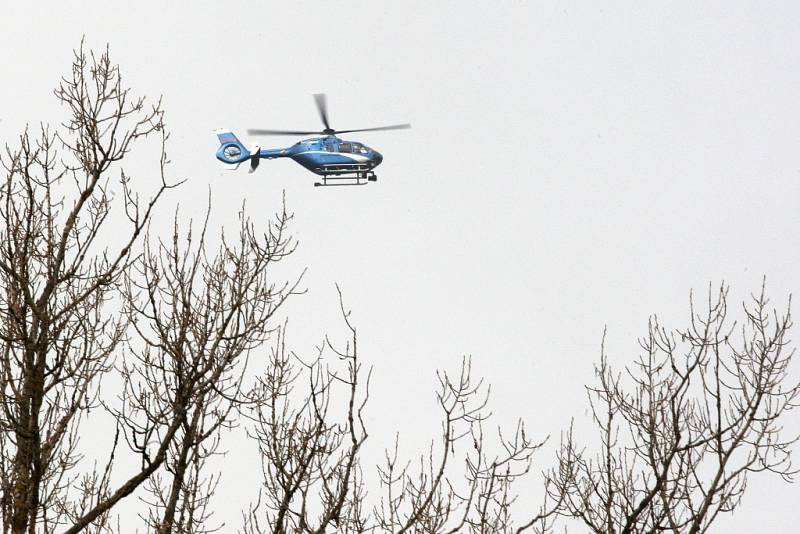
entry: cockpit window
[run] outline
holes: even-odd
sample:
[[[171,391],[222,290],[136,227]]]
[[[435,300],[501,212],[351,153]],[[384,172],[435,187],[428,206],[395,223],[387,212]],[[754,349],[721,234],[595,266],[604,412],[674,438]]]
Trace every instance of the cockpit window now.
[[[353,148],[353,152],[360,153],[364,154],[368,152],[368,151],[367,147],[366,147],[360,143],[352,143]]]

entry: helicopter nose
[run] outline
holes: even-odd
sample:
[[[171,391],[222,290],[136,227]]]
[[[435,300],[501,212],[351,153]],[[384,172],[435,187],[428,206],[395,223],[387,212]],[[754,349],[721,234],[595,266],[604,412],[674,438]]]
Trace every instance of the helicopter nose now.
[[[378,152],[374,152],[373,159],[374,165],[376,166],[380,164],[383,160],[383,156],[379,153]]]

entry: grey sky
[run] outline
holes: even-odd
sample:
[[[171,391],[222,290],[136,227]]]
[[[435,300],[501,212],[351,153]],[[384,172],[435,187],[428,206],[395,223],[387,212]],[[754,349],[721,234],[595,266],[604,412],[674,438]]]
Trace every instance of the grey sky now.
[[[435,368],[456,368],[462,354],[473,354],[475,370],[493,384],[493,408],[503,422],[523,417],[534,435],[558,434],[574,415],[585,426],[583,384],[590,379],[604,325],[609,327],[608,347],[615,364],[633,360],[649,314],[656,312],[669,324],[683,327],[691,287],[703,295],[709,282],[728,281],[736,302],[758,288],[763,274],[777,305],[800,286],[800,158],[800,6],[793,2],[374,2],[328,2],[62,3],[5,2],[0,9],[0,74],[0,140],[9,141],[29,122],[52,121],[61,113],[51,92],[83,34],[89,47],[109,46],[128,83],[140,94],[163,95],[171,137],[172,175],[189,181],[162,204],[162,222],[178,201],[184,213],[202,213],[211,187],[214,225],[231,224],[244,198],[253,212],[274,210],[285,188],[300,247],[287,271],[298,272],[308,264],[307,293],[290,304],[290,342],[300,351],[310,351],[325,331],[342,334],[333,282],[339,281],[358,327],[364,358],[375,366],[370,414],[371,460],[400,432],[405,454],[416,453],[439,429],[432,413]],[[229,126],[246,141],[246,128],[318,128],[311,93],[327,92],[332,126],[345,129],[409,121],[413,130],[353,135],[385,155],[377,183],[363,188],[314,189],[314,176],[290,161],[264,161],[255,175],[228,172],[212,157],[217,145],[212,129]],[[735,518],[720,521],[719,532],[795,532],[800,488],[757,476]],[[243,443],[229,443],[233,475],[222,483],[231,499],[251,499],[246,482],[257,480]],[[221,499],[219,517],[237,521],[238,513]],[[553,447],[538,455],[535,470],[550,465]],[[260,138],[262,146],[280,146],[284,138]]]

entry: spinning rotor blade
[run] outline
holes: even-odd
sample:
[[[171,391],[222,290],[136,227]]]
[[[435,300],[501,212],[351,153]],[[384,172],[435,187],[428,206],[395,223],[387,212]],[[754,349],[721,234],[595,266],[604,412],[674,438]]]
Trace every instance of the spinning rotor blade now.
[[[329,131],[332,130],[329,124],[327,110],[326,95],[322,93],[313,95],[315,100],[316,105],[321,119],[325,127],[325,130]]]
[[[344,133],[361,132],[372,131],[395,130],[407,129],[411,128],[411,125],[407,123],[403,124],[399,124],[379,127],[358,129],[342,130],[337,130],[336,133]]]
[[[321,131],[276,130],[270,129],[250,129],[246,131],[250,135],[290,135],[294,136],[301,135],[335,135],[341,133],[393,130],[409,129],[411,124],[400,124],[369,128],[342,130],[334,130],[330,126],[327,109],[327,102],[325,93],[313,94],[321,120],[326,128]]]
[[[306,135],[319,134],[324,133],[317,131],[305,131],[283,130],[261,129],[249,129],[247,131],[248,135]]]

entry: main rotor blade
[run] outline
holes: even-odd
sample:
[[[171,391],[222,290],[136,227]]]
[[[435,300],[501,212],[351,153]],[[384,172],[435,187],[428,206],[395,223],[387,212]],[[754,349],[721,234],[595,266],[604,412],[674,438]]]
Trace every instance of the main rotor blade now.
[[[316,105],[322,121],[324,125],[326,130],[331,130],[328,117],[327,110],[326,95],[323,93],[313,94],[315,101]]]
[[[320,134],[325,133],[318,131],[305,131],[283,130],[261,129],[250,129],[246,131],[250,135],[305,135]]]
[[[336,134],[343,133],[361,132],[372,131],[395,130],[407,129],[411,128],[411,125],[407,123],[403,124],[400,124],[385,126],[370,128],[359,129],[343,130],[336,130]]]

